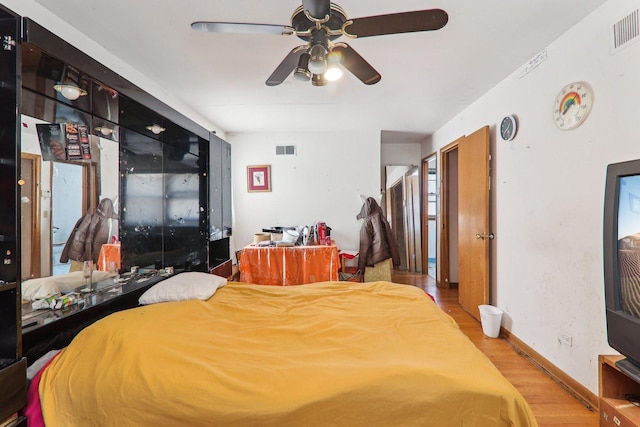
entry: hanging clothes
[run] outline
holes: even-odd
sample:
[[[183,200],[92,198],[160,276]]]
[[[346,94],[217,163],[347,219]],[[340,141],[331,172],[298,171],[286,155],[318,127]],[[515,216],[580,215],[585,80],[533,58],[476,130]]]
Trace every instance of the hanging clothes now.
[[[118,215],[114,212],[113,203],[110,198],[104,198],[100,203],[93,214],[88,212],[78,220],[63,249],[60,260],[61,263],[66,263],[70,260],[81,262],[91,260],[97,263],[100,250],[102,245],[109,242],[113,229],[112,219],[118,219]]]
[[[364,219],[360,231],[360,246],[358,268],[359,272],[364,272],[366,266],[373,266],[378,263],[387,259],[391,258],[394,267],[401,264],[399,246],[389,224],[384,215],[383,211],[377,203],[372,197],[368,197],[365,201],[356,219]]]

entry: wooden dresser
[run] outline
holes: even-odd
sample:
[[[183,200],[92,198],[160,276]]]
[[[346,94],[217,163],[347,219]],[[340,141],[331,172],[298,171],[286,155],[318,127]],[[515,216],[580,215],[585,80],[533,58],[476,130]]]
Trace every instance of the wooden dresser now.
[[[637,395],[640,399],[640,384],[623,372],[616,366],[615,362],[624,358],[625,356],[599,355],[599,386],[600,426],[615,427],[640,426],[640,406],[637,406],[624,397],[627,394]]]

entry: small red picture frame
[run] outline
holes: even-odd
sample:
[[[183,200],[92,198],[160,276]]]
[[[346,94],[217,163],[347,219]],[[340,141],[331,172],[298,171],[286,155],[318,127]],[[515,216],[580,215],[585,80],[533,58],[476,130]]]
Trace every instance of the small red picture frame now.
[[[255,166],[247,166],[247,188],[248,192],[271,192],[271,180],[270,165],[257,165]]]

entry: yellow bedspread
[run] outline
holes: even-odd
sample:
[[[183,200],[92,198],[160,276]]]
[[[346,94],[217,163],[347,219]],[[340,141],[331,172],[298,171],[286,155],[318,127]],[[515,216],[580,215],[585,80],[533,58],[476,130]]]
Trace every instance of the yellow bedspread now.
[[[383,282],[368,283],[326,282],[294,287],[261,286],[230,282],[207,301],[161,303],[120,312],[100,320],[80,333],[43,374],[39,389],[46,426],[115,426],[483,426],[537,426],[535,419],[521,395],[420,288]]]

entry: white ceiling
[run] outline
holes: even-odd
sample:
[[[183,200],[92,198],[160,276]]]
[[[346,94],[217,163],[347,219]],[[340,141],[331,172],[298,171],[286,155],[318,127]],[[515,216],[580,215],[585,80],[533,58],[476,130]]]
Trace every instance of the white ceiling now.
[[[320,88],[294,80],[292,75],[280,86],[268,87],[264,82],[290,50],[303,42],[295,36],[207,33],[193,31],[189,25],[194,21],[222,21],[289,25],[292,12],[302,4],[300,0],[259,1],[255,0],[35,0],[175,96],[202,116],[226,132],[256,132],[330,130],[381,130],[389,140],[414,141],[433,132],[529,60],[606,0],[377,0],[343,0],[338,3],[351,18],[434,8],[445,9],[449,15],[449,23],[439,31],[379,36],[346,41],[383,76],[378,84],[367,86],[348,73],[339,81]]]

